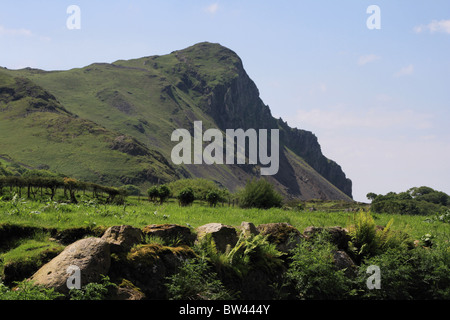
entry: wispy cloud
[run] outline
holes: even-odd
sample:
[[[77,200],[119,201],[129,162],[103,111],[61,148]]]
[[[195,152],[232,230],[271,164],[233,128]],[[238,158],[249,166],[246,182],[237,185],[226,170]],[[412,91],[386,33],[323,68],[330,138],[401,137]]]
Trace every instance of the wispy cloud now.
[[[5,27],[0,25],[0,37],[1,35],[14,36],[26,36],[28,37],[33,35],[31,31],[27,29],[22,28],[18,29],[14,29],[6,28]]]
[[[433,20],[433,21],[426,25],[421,25],[414,27],[414,32],[419,33],[427,31],[431,33],[438,33],[436,32],[450,34],[450,20],[444,20],[436,21],[438,20]]]
[[[412,75],[414,72],[414,66],[411,64],[405,67],[404,67],[394,74],[394,77],[398,77]]]
[[[219,4],[217,3],[213,3],[215,4],[212,4],[205,8],[205,11],[210,14],[213,15],[219,10]]]
[[[357,63],[358,63],[358,65],[362,66],[375,61],[381,59],[381,57],[374,54],[370,54],[366,55],[360,56]]]

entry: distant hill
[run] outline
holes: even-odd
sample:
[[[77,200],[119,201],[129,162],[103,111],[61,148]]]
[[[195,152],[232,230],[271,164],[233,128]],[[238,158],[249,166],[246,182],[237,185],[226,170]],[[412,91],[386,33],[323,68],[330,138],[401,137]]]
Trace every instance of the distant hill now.
[[[125,184],[132,184],[145,188],[152,184],[169,182],[180,178],[199,177],[212,180],[233,191],[244,185],[248,179],[259,176],[258,165],[174,165],[169,155],[176,143],[171,141],[171,134],[175,129],[184,128],[193,132],[193,121],[202,121],[204,129],[217,128],[224,132],[228,129],[280,129],[280,169],[275,176],[266,176],[286,197],[305,199],[352,200],[352,184],[338,164],[323,155],[316,136],[310,132],[290,127],[283,121],[272,116],[269,108],[260,98],[258,89],[245,71],[241,60],[235,52],[218,44],[200,43],[190,47],[161,56],[151,56],[138,59],[117,61],[111,64],[99,63],[65,71],[46,71],[28,68],[19,70],[0,69],[0,154],[31,167],[42,167],[86,181],[117,186]]]

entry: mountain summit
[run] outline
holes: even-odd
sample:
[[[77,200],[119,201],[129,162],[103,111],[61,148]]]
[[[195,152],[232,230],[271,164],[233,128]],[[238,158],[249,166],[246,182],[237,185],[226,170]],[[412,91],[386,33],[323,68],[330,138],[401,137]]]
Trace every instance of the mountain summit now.
[[[129,60],[120,60],[113,63],[95,63],[85,67],[63,71],[45,71],[29,68],[18,70],[0,70],[0,136],[1,154],[32,167],[44,166],[52,170],[83,180],[113,185],[134,184],[143,188],[155,183],[162,183],[181,178],[200,177],[212,180],[233,191],[243,186],[248,179],[259,176],[257,165],[198,165],[192,164],[174,165],[171,160],[171,151],[176,143],[170,141],[173,130],[183,128],[193,133],[195,121],[202,121],[204,129],[217,128],[224,132],[228,129],[278,129],[280,142],[278,174],[267,177],[283,195],[303,199],[337,199],[352,200],[352,184],[338,164],[323,155],[316,136],[308,131],[289,127],[286,122],[273,117],[269,108],[260,98],[258,88],[245,71],[241,60],[235,52],[218,44],[204,42],[161,56],[152,56]]]

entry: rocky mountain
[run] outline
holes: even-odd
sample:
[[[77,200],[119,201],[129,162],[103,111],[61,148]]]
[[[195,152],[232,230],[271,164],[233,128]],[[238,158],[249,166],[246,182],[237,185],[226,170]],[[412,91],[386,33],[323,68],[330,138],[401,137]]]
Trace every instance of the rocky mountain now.
[[[338,164],[323,155],[316,136],[312,132],[290,127],[281,119],[274,118],[269,108],[260,98],[258,88],[245,71],[242,61],[235,52],[218,44],[200,43],[190,47],[164,55],[117,61],[111,64],[97,63],[84,67],[63,71],[46,71],[27,68],[19,70],[0,69],[0,153],[30,166],[45,166],[51,170],[89,181],[114,185],[135,184],[144,188],[154,183],[161,183],[185,177],[200,177],[210,179],[233,191],[244,185],[248,179],[260,176],[260,165],[238,164],[189,164],[175,165],[171,160],[171,152],[176,143],[171,140],[172,131],[182,128],[194,133],[194,121],[202,121],[203,129],[216,128],[225,133],[227,129],[279,129],[279,169],[277,174],[266,177],[286,196],[304,199],[318,198],[351,200],[352,184]]]

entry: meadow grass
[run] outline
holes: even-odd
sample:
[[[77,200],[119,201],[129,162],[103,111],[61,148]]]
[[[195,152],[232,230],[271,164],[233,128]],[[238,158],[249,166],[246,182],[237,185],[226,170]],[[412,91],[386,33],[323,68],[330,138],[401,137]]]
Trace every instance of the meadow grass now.
[[[50,201],[35,201],[27,199],[17,199],[13,201],[0,201],[0,223],[16,224],[47,229],[54,228],[60,230],[79,227],[108,227],[116,225],[130,225],[141,228],[151,224],[163,224],[167,223],[188,226],[194,229],[199,226],[209,223],[221,223],[237,227],[244,221],[251,222],[257,226],[261,224],[281,222],[289,223],[301,232],[308,226],[324,227],[333,226],[347,227],[352,224],[357,213],[341,211],[331,212],[288,209],[284,208],[260,209],[244,209],[237,206],[221,205],[210,207],[205,203],[197,201],[190,206],[184,207],[179,206],[174,200],[170,200],[162,205],[150,202],[144,198],[129,197],[124,205],[99,204],[94,200],[81,196],[78,204],[69,204]],[[450,237],[450,228],[448,223],[432,220],[430,216],[372,213],[375,223],[380,226],[385,226],[392,218],[394,221],[392,229],[406,231],[415,240],[427,233],[448,241]]]

